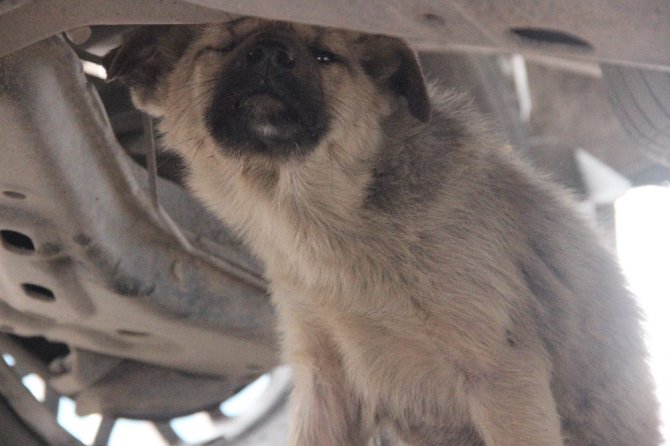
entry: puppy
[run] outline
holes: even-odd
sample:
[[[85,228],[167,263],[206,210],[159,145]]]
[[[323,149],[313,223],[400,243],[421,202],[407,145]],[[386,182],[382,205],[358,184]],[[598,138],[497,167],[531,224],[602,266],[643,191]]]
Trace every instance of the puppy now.
[[[465,100],[426,86],[414,53],[396,38],[245,18],[225,25],[141,27],[104,59],[110,76],[128,83],[135,105],[159,118],[165,146],[184,156],[190,190],[242,237],[264,263],[278,317],[285,359],[295,370],[291,446],[363,446],[380,426],[391,426],[407,444],[426,446],[658,446],[657,409],[640,333],[638,309],[626,289],[616,263],[561,190],[539,177],[511,154],[496,149]]]

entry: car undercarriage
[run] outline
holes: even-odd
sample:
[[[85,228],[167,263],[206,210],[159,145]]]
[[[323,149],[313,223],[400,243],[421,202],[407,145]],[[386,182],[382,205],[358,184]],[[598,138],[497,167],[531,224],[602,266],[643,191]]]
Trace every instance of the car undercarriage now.
[[[467,1],[353,2],[303,1],[215,1],[8,0],[0,2],[0,348],[0,436],[3,444],[82,444],[56,422],[59,397],[75,399],[78,413],[103,415],[92,445],[107,444],[117,418],[150,420],[167,444],[186,444],[174,430],[169,420],[201,412],[218,423],[221,444],[282,444],[275,437],[251,438],[261,424],[270,431],[281,429],[271,415],[283,405],[290,378],[280,365],[274,330],[274,317],[261,265],[230,232],[185,190],[180,173],[189,163],[161,150],[150,119],[133,108],[126,87],[105,81],[100,59],[128,29],[140,24],[217,22],[248,15],[403,36],[419,51],[427,78],[469,93],[507,141],[587,203],[605,230],[613,230],[612,203],[618,192],[599,189],[593,164],[583,163],[584,156],[599,160],[632,185],[662,184],[670,179],[670,51],[670,4],[662,1],[524,2]],[[264,399],[249,414],[232,418],[221,411],[220,404],[267,372],[272,380]],[[42,401],[37,401],[20,381],[34,373],[47,385]]]

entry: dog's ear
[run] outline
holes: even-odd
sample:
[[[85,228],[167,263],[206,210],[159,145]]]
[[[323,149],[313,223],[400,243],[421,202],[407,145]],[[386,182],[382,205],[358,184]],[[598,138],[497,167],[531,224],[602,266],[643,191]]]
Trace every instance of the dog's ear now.
[[[363,47],[362,65],[368,75],[384,88],[391,90],[395,93],[405,97],[411,114],[423,122],[427,122],[430,118],[431,108],[424,77],[415,52],[401,39],[379,35],[370,35],[362,38]]]
[[[144,26],[134,30],[124,36],[122,44],[108,53],[103,58],[103,64],[107,72],[107,80],[112,81],[117,79],[125,83],[130,88],[133,101],[137,107],[155,116],[162,116],[164,105],[163,101],[166,95],[166,78],[172,71],[196,35],[195,27],[179,25],[157,25],[155,26]]]

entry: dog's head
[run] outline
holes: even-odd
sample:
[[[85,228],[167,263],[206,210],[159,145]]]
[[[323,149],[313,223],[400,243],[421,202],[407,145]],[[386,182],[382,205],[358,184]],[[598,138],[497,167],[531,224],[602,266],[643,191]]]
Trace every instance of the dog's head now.
[[[224,154],[270,156],[282,159],[305,156],[333,132],[377,123],[387,115],[400,111],[424,122],[429,119],[430,107],[422,75],[414,54],[401,40],[395,38],[255,19],[242,19],[227,24],[187,26],[153,26],[141,28],[127,36],[123,44],[104,57],[109,79],[119,78],[129,85],[135,105],[155,116],[163,117],[169,130],[181,132],[183,139],[205,132]]]

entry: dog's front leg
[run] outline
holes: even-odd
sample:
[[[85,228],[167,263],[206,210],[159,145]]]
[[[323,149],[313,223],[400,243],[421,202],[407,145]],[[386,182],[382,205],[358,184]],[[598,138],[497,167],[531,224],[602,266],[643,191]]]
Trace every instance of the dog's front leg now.
[[[487,446],[563,446],[559,417],[550,387],[550,372],[542,360],[529,356],[527,358],[502,365],[493,375],[472,384],[468,394],[468,403],[473,422],[482,436]]]
[[[303,371],[295,372],[294,388],[291,396],[292,414],[289,446],[362,446],[366,445],[360,418],[360,408],[355,399],[347,390],[339,378],[323,370]]]
[[[364,446],[366,442],[365,424],[361,419],[360,404],[348,383],[338,352],[331,339],[316,324],[293,320],[284,330],[285,352],[288,361],[293,367],[294,385],[291,395],[291,421],[289,446]]]

